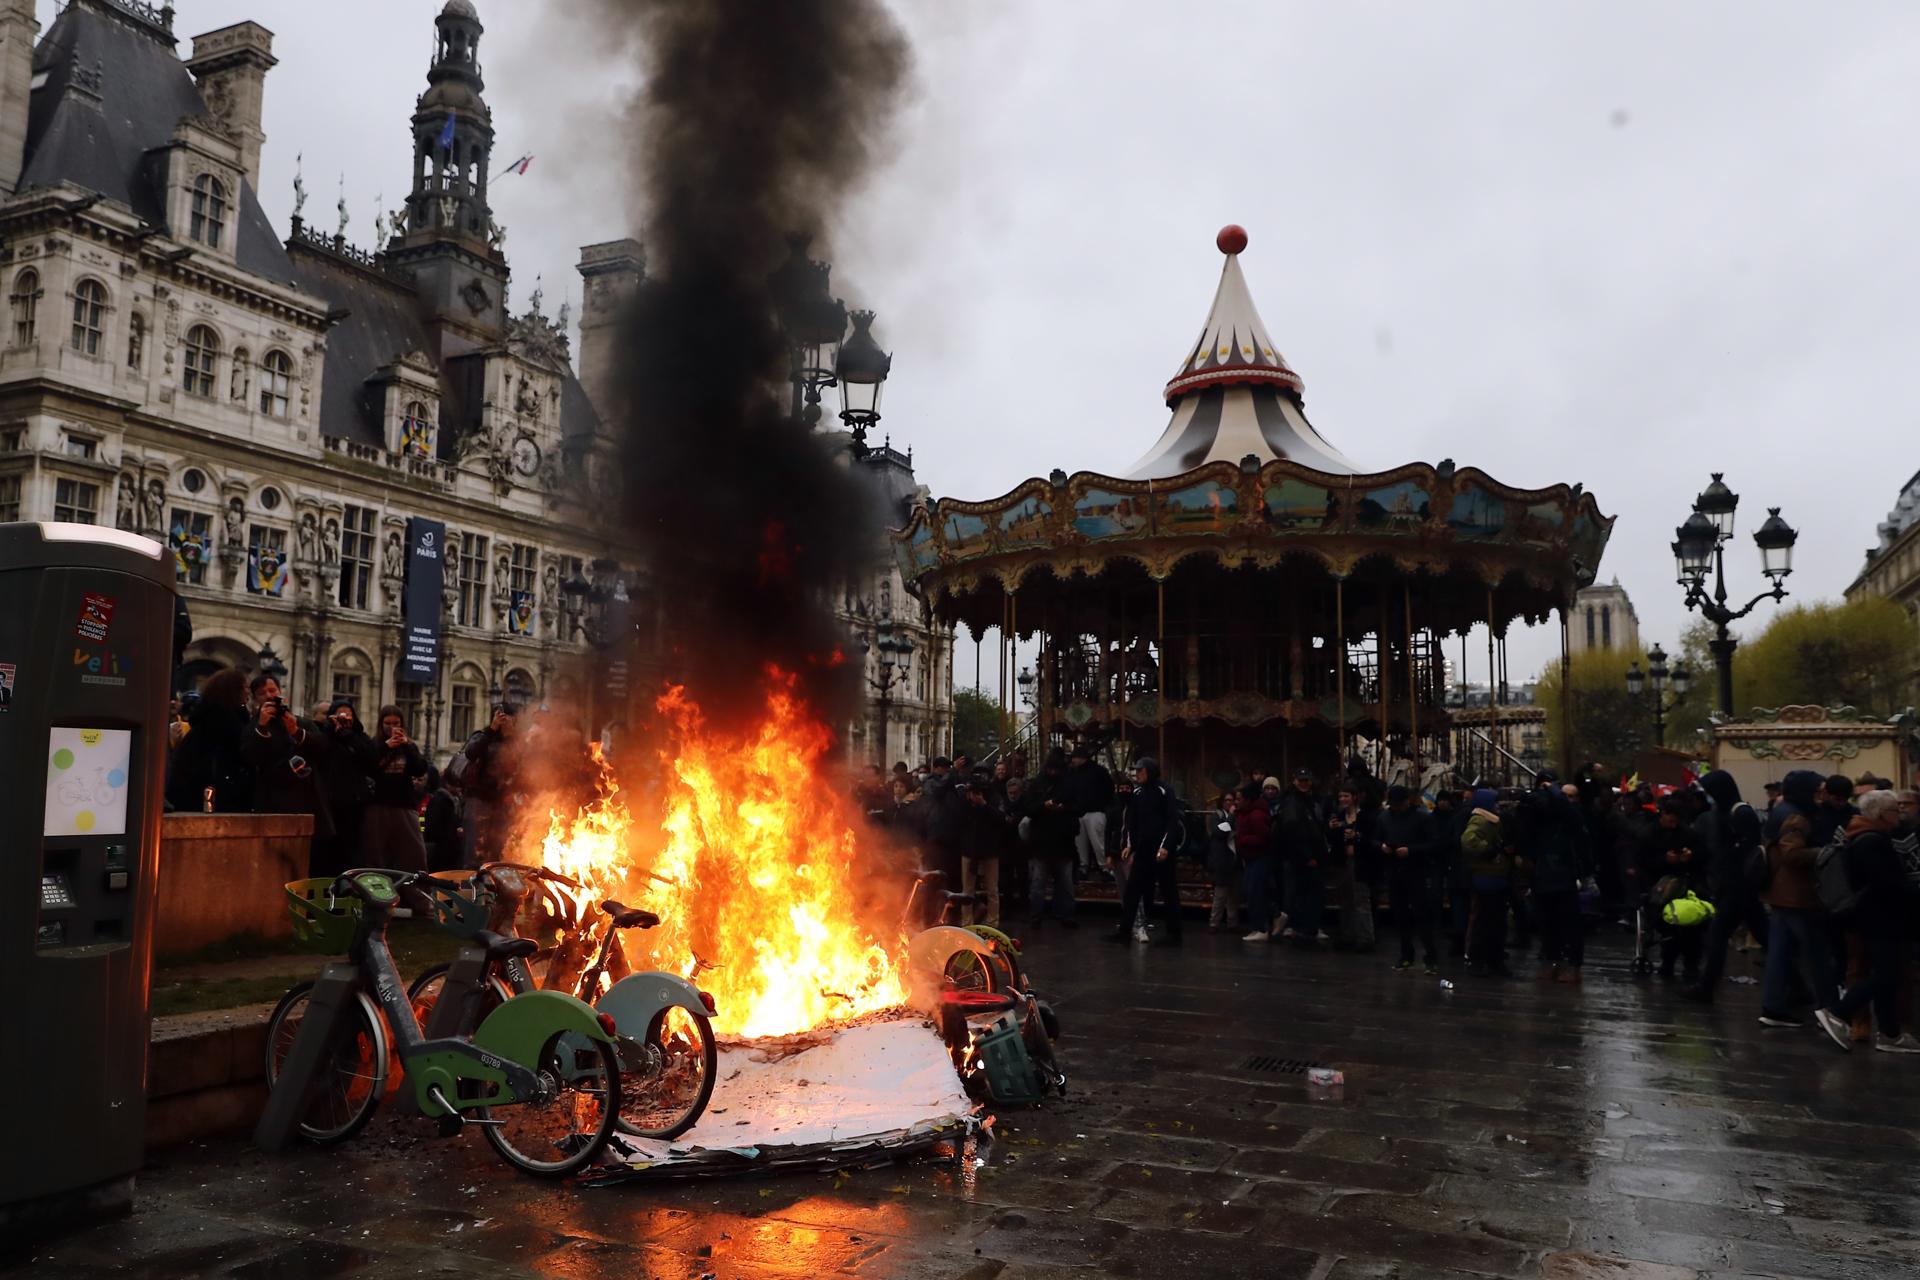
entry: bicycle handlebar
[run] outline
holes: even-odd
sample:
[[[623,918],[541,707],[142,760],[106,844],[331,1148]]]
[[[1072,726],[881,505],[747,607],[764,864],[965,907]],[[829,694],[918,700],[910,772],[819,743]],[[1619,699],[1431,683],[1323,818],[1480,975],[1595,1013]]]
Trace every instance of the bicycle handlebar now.
[[[522,864],[504,861],[484,863],[479,869],[479,874],[487,875],[497,870],[507,870],[565,885],[574,889],[580,889],[584,887],[580,881],[564,874],[539,865],[531,864]]]

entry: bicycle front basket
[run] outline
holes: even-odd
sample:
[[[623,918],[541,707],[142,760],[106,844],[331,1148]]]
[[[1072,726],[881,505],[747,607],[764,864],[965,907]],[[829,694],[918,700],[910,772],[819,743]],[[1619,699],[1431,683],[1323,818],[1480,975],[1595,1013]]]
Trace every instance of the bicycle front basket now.
[[[436,927],[456,937],[469,938],[484,930],[489,915],[488,904],[480,900],[478,881],[471,870],[436,872],[438,878],[464,883],[467,892],[456,893],[431,884],[417,883],[413,886],[421,895],[422,904],[430,911],[432,921]]]
[[[332,876],[291,882],[285,885],[295,941],[305,949],[328,954],[343,954],[348,950],[359,922],[361,903],[358,897],[347,895],[330,899],[328,892],[334,882]]]

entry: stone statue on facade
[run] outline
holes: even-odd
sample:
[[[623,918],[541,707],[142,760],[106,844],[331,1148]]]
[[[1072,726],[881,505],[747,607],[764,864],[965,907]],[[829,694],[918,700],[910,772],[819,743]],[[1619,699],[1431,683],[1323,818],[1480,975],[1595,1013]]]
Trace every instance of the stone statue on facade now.
[[[164,515],[165,493],[164,483],[157,478],[153,478],[148,481],[142,497],[141,510],[143,531],[156,532],[162,530]]]
[[[383,571],[386,578],[399,581],[404,575],[404,545],[402,535],[398,529],[389,531],[384,547],[384,560]],[[449,548],[448,555],[453,554]]]
[[[318,520],[311,511],[301,515],[296,531],[296,550],[298,562],[309,564],[316,562],[318,558]]]
[[[493,587],[496,605],[503,608],[508,601],[510,588],[510,561],[507,554],[503,553],[497,557],[494,567]]]
[[[323,564],[330,569],[338,569],[341,558],[341,531],[339,521],[330,517],[326,522],[321,543],[321,553]]]
[[[124,472],[118,477],[117,490],[116,528],[129,532],[134,531],[137,499],[134,477],[130,474]]]
[[[303,217],[303,211],[307,198],[307,190],[304,183],[302,171],[303,161],[303,153],[298,153],[296,159],[296,173],[293,183],[295,198],[293,217],[298,218]]]
[[[229,500],[223,519],[226,543],[239,547],[243,542],[243,528],[245,516],[244,502],[241,497],[235,496]]]

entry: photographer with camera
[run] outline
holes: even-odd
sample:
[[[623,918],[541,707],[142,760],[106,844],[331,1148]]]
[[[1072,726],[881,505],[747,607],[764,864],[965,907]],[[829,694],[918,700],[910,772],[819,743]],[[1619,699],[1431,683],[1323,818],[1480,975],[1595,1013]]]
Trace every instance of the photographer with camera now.
[[[419,798],[414,781],[428,774],[429,764],[406,734],[404,713],[395,705],[381,707],[378,732],[371,744],[371,770],[372,790],[361,818],[359,859],[366,865],[426,871],[427,855],[419,818]]]
[[[510,702],[494,705],[488,725],[470,738],[461,753],[466,759],[457,779],[464,798],[464,832],[467,866],[475,867],[500,856],[511,821],[511,802],[518,765],[519,733],[517,710]]]
[[[309,859],[311,876],[335,875],[346,869],[334,840],[336,828],[324,788],[323,769],[331,744],[319,725],[295,717],[275,677],[261,673],[251,680],[251,728],[245,739],[245,756],[254,776],[253,809],[255,813],[306,813],[314,818],[314,833]]]

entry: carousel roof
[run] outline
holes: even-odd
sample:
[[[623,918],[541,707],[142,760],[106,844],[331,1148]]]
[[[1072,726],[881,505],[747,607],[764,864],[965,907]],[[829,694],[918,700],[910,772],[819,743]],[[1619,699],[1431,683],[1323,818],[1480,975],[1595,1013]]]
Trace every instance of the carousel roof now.
[[[1238,260],[1248,241],[1244,229],[1230,224],[1215,239],[1226,259],[1210,313],[1196,344],[1163,392],[1173,416],[1159,440],[1124,476],[1134,480],[1160,479],[1182,474],[1210,461],[1239,462],[1251,454],[1260,463],[1286,459],[1331,474],[1356,474],[1362,470],[1326,441],[1306,418],[1302,405],[1303,382],[1274,344],[1256,308]]]

